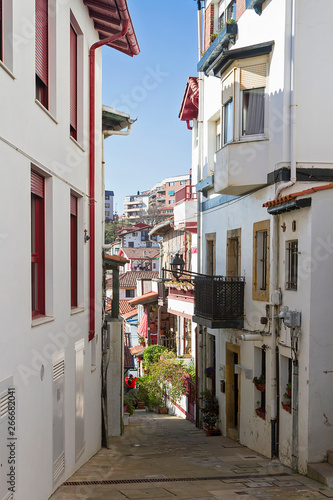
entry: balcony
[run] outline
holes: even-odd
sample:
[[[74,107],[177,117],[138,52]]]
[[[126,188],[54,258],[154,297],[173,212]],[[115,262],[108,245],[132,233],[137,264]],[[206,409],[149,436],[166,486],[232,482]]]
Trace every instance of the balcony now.
[[[218,34],[214,41],[206,51],[197,66],[198,72],[206,72],[209,68],[213,62],[222,52],[228,48],[228,44],[235,41],[237,33],[237,23],[233,24],[226,24],[222,30]]]
[[[195,186],[185,185],[175,193],[174,220],[174,225],[175,229],[185,229],[189,231],[196,232],[197,228],[197,194],[195,190]]]
[[[157,202],[165,202],[165,197],[163,196],[158,196],[156,199]]]
[[[222,194],[241,195],[252,190],[266,185],[269,161],[269,140],[259,140],[248,142],[237,142],[228,144],[216,153],[216,159],[214,171],[214,192]]]
[[[249,9],[254,9],[255,12],[259,15],[261,15],[262,11],[262,6],[265,1],[266,0],[246,0],[246,8]]]
[[[153,192],[149,194],[149,200],[155,198],[156,198],[156,192]]]
[[[197,194],[195,191],[195,186],[186,185],[176,191],[175,196],[175,204],[177,204],[181,202],[190,200],[194,200],[197,198]]]
[[[194,281],[195,285],[194,298],[194,314],[193,321],[199,324],[212,329],[223,328],[234,328],[239,329],[243,328],[244,320],[244,297],[245,281],[244,277],[205,276],[196,276]]]

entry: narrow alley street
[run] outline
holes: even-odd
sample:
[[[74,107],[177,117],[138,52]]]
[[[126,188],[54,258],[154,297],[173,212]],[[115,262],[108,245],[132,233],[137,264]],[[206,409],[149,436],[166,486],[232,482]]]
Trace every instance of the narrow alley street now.
[[[188,421],[169,415],[160,415],[142,410],[137,410],[131,418],[123,436],[114,438],[112,449],[102,449],[62,486],[52,495],[50,500],[69,500],[73,499],[90,500],[118,500],[151,498],[160,500],[176,498],[209,500],[218,499],[229,500],[302,499],[315,500],[333,498],[333,491],[306,477],[294,473],[288,468],[283,466],[277,461],[268,459],[225,437],[206,437],[204,431],[198,429]]]

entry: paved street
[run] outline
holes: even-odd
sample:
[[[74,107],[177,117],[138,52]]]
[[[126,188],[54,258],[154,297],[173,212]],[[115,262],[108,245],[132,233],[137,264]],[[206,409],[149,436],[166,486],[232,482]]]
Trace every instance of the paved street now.
[[[302,499],[315,500],[333,498],[333,491],[310,479],[293,473],[289,468],[280,465],[278,461],[272,461],[225,437],[206,437],[204,431],[198,429],[189,422],[173,416],[137,411],[130,419],[130,425],[126,427],[124,436],[114,439],[112,449],[103,449],[85,465],[60,488],[52,495],[51,500],[64,500],[77,499],[86,500],[167,499],[198,499],[205,500],[220,499],[227,500]]]

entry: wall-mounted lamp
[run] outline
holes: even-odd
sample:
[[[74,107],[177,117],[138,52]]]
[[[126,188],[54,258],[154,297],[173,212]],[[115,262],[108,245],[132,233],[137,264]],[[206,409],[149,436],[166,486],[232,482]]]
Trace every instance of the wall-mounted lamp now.
[[[182,257],[177,253],[176,253],[174,258],[171,262],[170,264],[172,273],[176,280],[177,279],[178,280],[183,273],[185,263]]]
[[[86,228],[84,231],[84,241],[85,243],[89,241],[90,240],[90,236],[88,235],[88,231]]]

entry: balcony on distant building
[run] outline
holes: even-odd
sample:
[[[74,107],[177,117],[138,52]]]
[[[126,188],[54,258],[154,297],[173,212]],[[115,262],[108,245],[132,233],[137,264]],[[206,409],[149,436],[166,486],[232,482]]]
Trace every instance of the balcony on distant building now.
[[[243,328],[244,322],[244,297],[245,281],[244,277],[206,276],[200,275],[195,277],[194,282],[194,314],[193,321],[199,324],[212,329],[223,328],[235,328],[239,329]]]
[[[214,41],[213,41],[200,60],[197,66],[198,72],[205,72],[205,74],[209,73],[209,69],[211,65],[216,59],[223,51],[227,50],[229,43],[234,43],[238,30],[237,25],[238,24],[234,22],[230,23],[228,22],[217,35]]]
[[[197,228],[197,194],[194,186],[186,185],[176,191],[175,195],[174,218],[175,229],[184,229],[188,230],[192,232],[196,232]]]
[[[262,6],[265,1],[266,0],[245,0],[246,2],[246,8],[249,9],[254,9],[255,12],[259,15],[261,15],[262,11]]]

